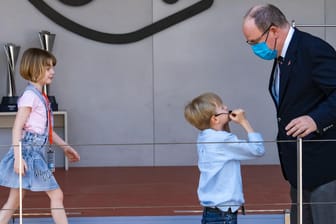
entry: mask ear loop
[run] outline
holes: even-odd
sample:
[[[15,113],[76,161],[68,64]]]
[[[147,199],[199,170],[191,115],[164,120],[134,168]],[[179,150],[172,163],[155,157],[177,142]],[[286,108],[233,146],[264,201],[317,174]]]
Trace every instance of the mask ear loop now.
[[[273,50],[277,49],[276,48],[277,40],[279,38],[275,38],[275,40]],[[266,38],[265,42],[266,42],[269,34],[271,30],[269,30],[269,31]],[[269,29],[271,29],[272,23],[270,27]]]
[[[268,29],[266,37],[265,42],[267,42],[269,35],[269,34],[271,30],[271,26],[272,28],[273,24],[271,24]],[[277,38],[275,38],[275,40],[273,50],[274,51],[276,47],[277,42]]]
[[[276,38],[274,44],[273,50],[277,49],[276,48],[277,40],[279,38]]]

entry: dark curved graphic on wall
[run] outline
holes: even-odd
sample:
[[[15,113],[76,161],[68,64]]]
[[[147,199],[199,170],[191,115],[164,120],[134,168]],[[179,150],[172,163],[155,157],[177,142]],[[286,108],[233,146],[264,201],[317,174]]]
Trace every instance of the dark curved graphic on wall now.
[[[94,0],[58,0],[64,4],[71,6],[82,6],[91,2],[92,1]]]
[[[66,29],[83,37],[96,41],[105,43],[116,44],[123,44],[135,42],[143,39],[170,27],[178,23],[194,16],[210,8],[214,1],[215,0],[202,0],[186,8],[149,25],[134,31],[128,33],[116,34],[102,32],[94,30],[79,24],[73,21],[62,15],[51,7],[46,3],[42,0],[30,0],[28,1],[35,6],[38,10],[54,22],[59,25]],[[75,6],[79,6],[91,2],[91,0],[74,1],[70,1],[62,0],[63,3],[68,5]],[[165,0],[163,1],[169,4],[173,4],[177,2],[177,0]]]

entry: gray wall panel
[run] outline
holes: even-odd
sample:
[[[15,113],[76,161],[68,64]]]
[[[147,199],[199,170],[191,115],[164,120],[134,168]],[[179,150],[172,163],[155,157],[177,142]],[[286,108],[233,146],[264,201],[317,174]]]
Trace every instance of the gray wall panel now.
[[[66,30],[51,21],[35,9],[28,1],[14,0],[2,0],[0,10],[1,30],[0,45],[10,42],[21,45],[20,58],[23,51],[29,47],[40,47],[37,33],[42,30],[47,30],[57,35],[53,52],[58,59],[55,79],[50,88],[51,95],[55,95],[61,109],[68,111],[69,133],[69,143],[74,144],[81,154],[83,161],[73,166],[111,166],[192,165],[196,164],[197,158],[194,142],[198,132],[184,120],[183,113],[184,105],[195,96],[206,91],[216,91],[231,108],[244,108],[255,129],[261,132],[267,141],[275,140],[276,130],[275,111],[267,90],[269,75],[272,63],[258,59],[246,44],[241,31],[242,17],[249,7],[261,1],[232,1],[215,0],[213,5],[209,10],[145,39],[135,43],[119,45],[101,43],[84,38]],[[111,33],[123,33],[132,31],[159,20],[199,1],[197,0],[184,0],[172,5],[167,4],[160,0],[98,0],[79,8],[66,6],[58,1],[46,0],[53,8],[79,23],[100,31]],[[281,1],[270,1],[279,6],[286,14],[289,20],[295,20],[297,24],[315,24],[336,23],[334,12],[336,8],[334,0],[307,0]],[[256,164],[278,164],[278,156],[274,142],[266,143],[267,154],[259,160],[246,162]],[[335,28],[301,28],[327,40],[336,46]],[[4,53],[0,53],[0,97],[6,93],[5,86],[6,63]],[[10,144],[9,130],[0,130],[0,145]],[[16,77],[18,93],[22,91],[26,83],[17,72]],[[244,139],[245,134],[240,127],[233,124],[231,129]],[[1,146],[0,156],[7,151]]]

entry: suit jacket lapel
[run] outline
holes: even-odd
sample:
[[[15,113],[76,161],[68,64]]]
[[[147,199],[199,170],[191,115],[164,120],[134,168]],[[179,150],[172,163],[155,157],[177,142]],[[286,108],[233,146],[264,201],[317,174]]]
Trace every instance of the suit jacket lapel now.
[[[283,103],[286,91],[287,86],[289,81],[290,65],[292,62],[286,57],[282,63],[279,63],[280,72],[280,76],[279,97],[279,109],[282,103]],[[287,57],[287,55],[285,56]]]

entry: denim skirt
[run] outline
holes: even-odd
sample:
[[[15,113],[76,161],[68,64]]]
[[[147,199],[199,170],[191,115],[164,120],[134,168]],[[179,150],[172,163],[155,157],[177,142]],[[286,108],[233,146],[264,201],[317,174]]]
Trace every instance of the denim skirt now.
[[[59,188],[59,186],[52,172],[48,168],[45,155],[46,149],[47,136],[28,132],[26,132],[22,140],[22,156],[26,163],[28,167],[25,173],[22,177],[22,188],[27,190],[34,191],[46,191],[53,190]],[[14,170],[14,152],[13,147],[11,147],[0,163],[0,185],[11,188],[19,188],[19,176]]]

